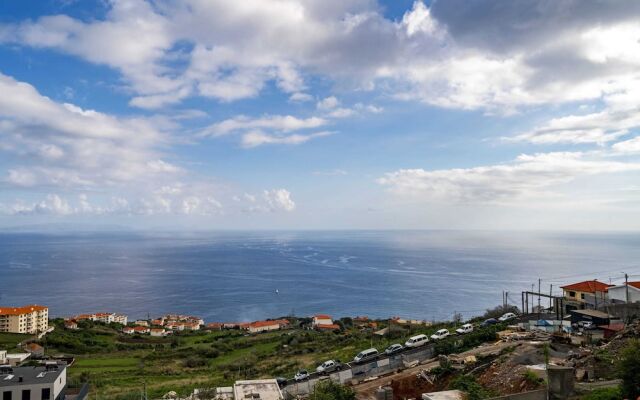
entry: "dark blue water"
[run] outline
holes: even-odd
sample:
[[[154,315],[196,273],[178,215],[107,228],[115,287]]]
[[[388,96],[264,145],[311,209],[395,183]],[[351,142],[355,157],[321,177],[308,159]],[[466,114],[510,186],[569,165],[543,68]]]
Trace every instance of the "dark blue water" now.
[[[541,277],[543,290],[584,279],[618,280],[623,272],[640,275],[640,234],[567,234],[417,231],[366,232],[274,232],[178,234],[85,234],[63,235],[0,234],[0,306],[38,303],[49,305],[51,315],[62,316],[89,311],[109,311],[126,313],[135,318],[172,312],[199,315],[210,321],[246,321],[291,314],[308,315],[321,312],[339,316],[367,315],[384,318],[396,315],[430,320],[450,318],[455,310],[469,316],[501,302],[503,290],[508,290],[513,304],[520,304],[520,289],[530,289]]]

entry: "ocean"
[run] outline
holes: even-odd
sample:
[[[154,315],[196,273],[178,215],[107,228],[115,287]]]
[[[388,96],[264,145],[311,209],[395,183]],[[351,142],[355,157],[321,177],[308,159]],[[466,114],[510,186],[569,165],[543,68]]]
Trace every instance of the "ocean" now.
[[[49,306],[51,316],[66,316],[80,313],[109,311],[128,314],[132,318],[178,313],[202,316],[207,322],[248,321],[288,315],[305,316],[325,312],[335,317],[363,315],[380,318],[395,316],[431,320],[450,319],[456,311],[468,317],[481,314],[485,309],[502,303],[502,291],[508,291],[510,303],[520,305],[520,291],[537,287],[540,278],[543,292],[560,293],[559,286],[581,280],[594,279],[619,281],[625,272],[637,277],[640,273],[640,234],[595,234],[524,232],[390,231],[307,231],[291,232],[268,231],[262,232],[166,233],[0,234],[0,306],[37,303]]]

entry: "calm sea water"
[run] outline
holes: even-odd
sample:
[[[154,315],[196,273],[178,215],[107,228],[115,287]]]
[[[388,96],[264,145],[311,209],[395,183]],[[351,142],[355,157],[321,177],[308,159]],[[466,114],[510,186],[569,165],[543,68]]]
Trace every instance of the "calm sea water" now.
[[[542,288],[548,293],[550,286],[585,279],[617,280],[623,272],[640,274],[640,234],[577,234],[411,231],[356,231],[350,232],[250,232],[182,234],[84,234],[64,235],[0,234],[0,305],[47,304],[52,315],[61,316],[93,311],[125,312],[132,317],[152,316],[172,312],[199,315],[210,321],[246,321],[291,314],[308,315],[321,312],[339,316],[367,315],[384,318],[396,315],[430,320],[450,318],[455,310],[469,316],[502,302],[502,290],[508,290],[513,304],[520,304],[520,290],[529,289],[542,277]]]

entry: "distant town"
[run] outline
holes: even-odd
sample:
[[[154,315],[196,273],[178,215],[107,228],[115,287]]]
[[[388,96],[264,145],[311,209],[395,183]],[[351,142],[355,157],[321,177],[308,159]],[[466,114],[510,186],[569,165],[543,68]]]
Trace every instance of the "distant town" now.
[[[451,365],[462,371],[512,346],[530,354],[533,360],[541,350],[540,342],[554,346],[553,361],[546,360],[544,366],[524,362],[511,367],[523,370],[521,390],[507,392],[515,400],[521,391],[526,399],[545,396],[554,389],[539,385],[533,376],[540,376],[540,382],[558,379],[562,381],[560,396],[571,396],[583,383],[600,379],[597,368],[588,364],[589,355],[598,347],[636,334],[640,312],[640,281],[614,285],[592,280],[564,284],[562,297],[533,291],[522,292],[519,306],[510,304],[508,293],[503,295],[503,304],[479,319],[437,322],[393,317],[383,320],[360,316],[337,319],[323,313],[307,317],[289,317],[248,322],[206,322],[198,316],[170,314],[154,318],[131,320],[124,314],[113,312],[86,313],[50,320],[48,307],[43,305],[0,307],[0,334],[17,335],[24,340],[0,350],[0,389],[4,400],[21,399],[83,399],[90,391],[90,376],[82,376],[87,382],[77,382],[74,389],[65,387],[67,368],[73,373],[74,363],[82,363],[83,354],[51,354],[46,347],[53,337],[64,332],[98,332],[102,335],[113,335],[118,343],[129,343],[125,337],[140,337],[146,345],[161,346],[180,342],[150,342],[143,339],[165,340],[169,337],[225,340],[228,336],[216,336],[215,332],[245,332],[248,338],[284,331],[288,336],[300,332],[317,332],[316,341],[328,335],[337,339],[369,332],[371,342],[389,343],[386,349],[369,348],[355,349],[353,360],[326,359],[314,369],[301,368],[290,378],[260,376],[258,380],[242,379],[229,386],[193,389],[190,394],[180,397],[176,391],[165,393],[163,398],[206,399],[245,399],[248,392],[268,400],[313,396],[314,387],[328,380],[354,389],[359,398],[381,398],[381,389],[390,398],[398,398],[392,391],[400,389],[404,398],[408,391],[396,382],[419,380],[413,387],[438,388],[434,371]],[[448,399],[465,398],[464,390],[445,390]],[[424,399],[442,399],[436,392],[411,393]]]

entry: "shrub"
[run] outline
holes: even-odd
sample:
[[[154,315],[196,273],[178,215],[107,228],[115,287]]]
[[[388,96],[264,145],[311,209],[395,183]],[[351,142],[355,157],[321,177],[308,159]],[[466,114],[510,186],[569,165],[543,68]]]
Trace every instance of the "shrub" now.
[[[463,375],[453,380],[450,386],[453,390],[454,389],[460,390],[467,393],[468,400],[479,400],[487,398],[491,395],[481,384],[479,384],[473,376],[469,375]]]
[[[615,387],[613,388],[602,388],[596,389],[581,398],[584,400],[618,400],[624,398],[619,387]]]
[[[617,366],[619,376],[622,380],[621,392],[626,398],[637,399],[640,395],[640,340],[635,339],[630,341],[628,345],[624,349],[621,354]]]
[[[354,391],[351,387],[343,386],[330,380],[326,380],[316,384],[313,391],[309,397],[310,400],[355,400],[356,396]]]

